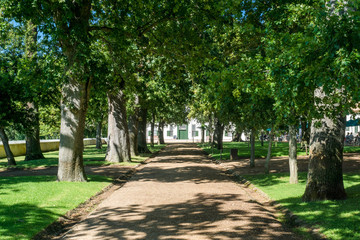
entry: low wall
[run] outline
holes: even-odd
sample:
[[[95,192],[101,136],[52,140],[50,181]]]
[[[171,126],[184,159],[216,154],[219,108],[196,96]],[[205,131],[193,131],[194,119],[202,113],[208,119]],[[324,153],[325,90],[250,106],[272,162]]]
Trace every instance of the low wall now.
[[[24,156],[26,153],[26,145],[25,141],[10,141],[9,144],[14,156]],[[58,139],[54,139],[56,140],[41,140],[40,142],[42,152],[55,151],[59,149],[60,140]],[[84,139],[84,145],[95,145],[96,143],[96,139]],[[5,158],[6,154],[2,143],[0,143],[0,158]]]

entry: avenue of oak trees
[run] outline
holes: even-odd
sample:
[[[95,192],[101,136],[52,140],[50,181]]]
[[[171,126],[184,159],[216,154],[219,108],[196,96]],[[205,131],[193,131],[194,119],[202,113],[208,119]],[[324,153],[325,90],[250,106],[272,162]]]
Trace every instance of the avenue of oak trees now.
[[[310,160],[307,186],[303,197],[305,201],[346,198],[342,177],[342,157],[345,126],[344,117],[359,101],[359,17],[356,11],[358,5],[350,1],[207,1],[203,0],[191,1],[100,1],[86,0],[58,1],[38,0],[20,1],[0,0],[1,39],[0,94],[0,135],[6,149],[6,128],[10,126],[20,126],[26,134],[27,148],[27,160],[43,158],[39,146],[39,124],[41,112],[59,109],[60,122],[59,181],[86,181],[83,163],[83,140],[86,124],[90,123],[97,128],[97,147],[101,147],[102,128],[107,125],[108,146],[106,160],[114,162],[131,161],[131,157],[141,152],[148,152],[146,141],[146,127],[149,121],[152,127],[152,140],[156,121],[161,136],[165,124],[179,124],[185,121],[186,115],[196,118],[202,125],[202,137],[207,129],[218,147],[222,149],[222,137],[229,124],[235,126],[237,133],[250,132],[251,152],[250,168],[255,166],[255,137],[265,129],[271,128],[270,137],[276,134],[277,129],[285,129],[290,133],[289,151],[290,183],[297,183],[296,130],[300,122],[303,129],[310,125]],[[267,173],[269,169],[272,144],[269,144],[269,152],[266,162]],[[8,155],[9,165],[15,163],[10,151]]]

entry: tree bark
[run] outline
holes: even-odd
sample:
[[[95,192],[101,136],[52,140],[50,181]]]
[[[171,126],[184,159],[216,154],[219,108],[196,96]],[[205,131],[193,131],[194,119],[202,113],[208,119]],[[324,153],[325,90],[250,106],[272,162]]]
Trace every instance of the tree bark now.
[[[138,111],[137,111],[132,115],[130,116],[128,122],[129,134],[130,146],[130,150],[131,156],[137,156],[139,155],[138,148],[138,130],[139,124],[138,115]]]
[[[138,139],[138,152],[141,153],[151,153],[147,146],[146,136],[147,118],[147,109],[145,108],[140,108],[139,115],[139,120]]]
[[[102,121],[99,121],[96,126],[96,148],[98,149],[102,149]]]
[[[203,144],[205,141],[205,128],[202,124],[201,129],[201,143]]]
[[[346,193],[344,188],[342,168],[345,131],[346,121],[345,117],[341,116],[331,118],[325,115],[321,120],[313,120],[311,125],[309,166],[307,183],[303,199],[304,201],[327,200],[335,200],[346,199]],[[324,98],[325,95],[320,87],[315,90],[315,96],[319,98]]]
[[[296,131],[296,127],[295,125],[291,125],[290,127],[289,125],[289,158],[290,178],[290,184],[297,184],[298,182],[298,175],[297,156],[297,150]]]
[[[83,164],[83,142],[86,114],[88,105],[90,85],[90,67],[88,63],[88,58],[90,50],[90,43],[88,31],[91,13],[91,0],[86,0],[79,2],[71,2],[71,7],[65,11],[63,8],[53,8],[56,27],[59,32],[59,41],[67,62],[65,70],[66,81],[64,83],[62,89],[61,114],[60,142],[59,153],[59,163],[57,176],[59,181],[86,181],[86,177]],[[70,20],[71,24],[68,24]]]
[[[165,125],[163,121],[160,121],[159,123],[158,130],[158,134],[159,144],[165,144],[164,137],[164,133],[163,128],[164,130],[164,125]]]
[[[272,147],[273,134],[272,131],[270,131],[269,136],[268,146],[268,150],[266,159],[265,164],[265,174],[269,174],[269,163],[271,159]]]
[[[154,138],[155,122],[155,113],[153,113],[152,115],[151,128],[150,141],[152,148],[154,145]]]
[[[88,101],[90,86],[89,81],[85,82],[76,81],[72,78],[70,78],[69,82],[65,83],[62,90],[61,115],[60,141],[59,154],[59,164],[57,177],[59,181],[86,181],[86,177],[83,164],[83,151],[84,147],[83,142],[85,123],[86,113],[88,105]]]
[[[223,149],[223,136],[224,128],[223,124],[219,121],[220,120],[216,118],[215,120],[216,122],[215,127],[215,131],[216,139],[217,149]]]
[[[26,148],[25,161],[40,159],[44,159],[45,158],[41,150],[40,139],[40,127],[39,120],[38,109],[35,103],[34,102],[30,102],[28,103],[27,104],[27,113],[25,126],[26,144]]]
[[[0,137],[2,141],[5,152],[7,157],[9,167],[10,166],[15,166],[16,164],[16,162],[13,154],[10,148],[10,147],[7,135],[4,129],[0,127]]]
[[[126,101],[124,98],[123,92],[120,90],[116,93],[108,93],[109,112],[108,117],[108,146],[106,155],[105,160],[111,162],[131,162],[130,145],[129,134],[127,122],[126,107]]]
[[[264,146],[264,138],[263,129],[261,132],[261,146]]]
[[[251,130],[250,141],[251,148],[250,152],[251,150],[250,159],[250,168],[255,167],[255,130],[253,129]]]

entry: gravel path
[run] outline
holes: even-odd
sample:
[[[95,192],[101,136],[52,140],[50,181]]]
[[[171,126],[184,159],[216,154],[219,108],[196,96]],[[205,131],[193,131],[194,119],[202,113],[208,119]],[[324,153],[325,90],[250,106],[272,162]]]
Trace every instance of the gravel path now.
[[[64,236],[63,239],[147,239],[151,240],[160,239],[272,239],[302,239],[285,228],[274,218],[275,211],[264,203],[266,200],[251,191],[233,182],[214,164],[206,158],[202,151],[192,144],[174,144],[167,147],[127,183],[99,205],[96,210]]]

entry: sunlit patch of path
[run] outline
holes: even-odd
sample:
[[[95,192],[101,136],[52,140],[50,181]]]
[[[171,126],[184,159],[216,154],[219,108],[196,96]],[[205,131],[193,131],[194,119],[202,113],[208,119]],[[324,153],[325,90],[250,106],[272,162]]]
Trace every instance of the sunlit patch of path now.
[[[98,207],[87,219],[75,226],[73,230],[66,234],[63,239],[213,239],[302,239],[283,227],[275,218],[271,210],[252,198],[245,189],[233,182],[226,176],[222,175],[220,170],[203,155],[202,151],[192,144],[171,144],[120,189],[115,192]]]

